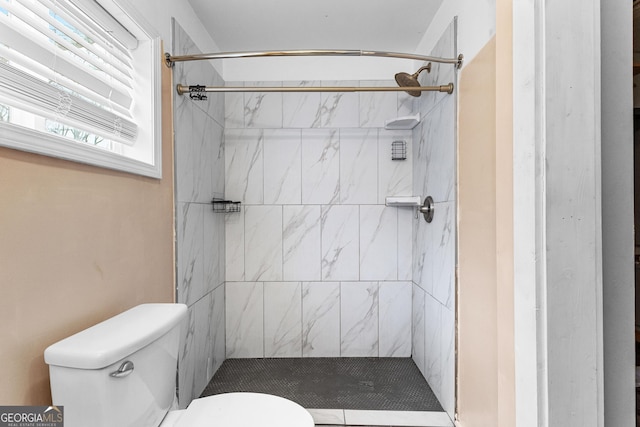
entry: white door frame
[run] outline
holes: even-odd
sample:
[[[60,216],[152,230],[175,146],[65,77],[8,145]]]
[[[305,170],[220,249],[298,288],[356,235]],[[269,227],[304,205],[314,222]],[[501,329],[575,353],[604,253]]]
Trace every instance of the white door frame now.
[[[619,0],[608,1],[602,12],[599,0],[550,2],[531,0],[513,2],[514,59],[514,251],[516,394],[516,418],[518,426],[604,426],[632,426],[633,375],[629,368],[632,354],[633,292],[632,200],[632,145],[623,143],[632,136],[630,87],[620,83],[631,81],[630,21],[631,5]],[[612,43],[622,44],[621,49],[614,49]]]

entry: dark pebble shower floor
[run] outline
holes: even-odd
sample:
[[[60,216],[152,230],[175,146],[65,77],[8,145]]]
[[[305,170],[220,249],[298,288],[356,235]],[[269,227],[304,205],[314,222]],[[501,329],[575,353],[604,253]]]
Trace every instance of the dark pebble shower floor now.
[[[270,358],[268,359],[227,359],[216,373],[203,392],[201,397],[230,392],[251,392],[272,394],[294,401],[306,408],[325,409],[381,410],[396,411],[442,411],[442,407],[412,359],[408,358]]]

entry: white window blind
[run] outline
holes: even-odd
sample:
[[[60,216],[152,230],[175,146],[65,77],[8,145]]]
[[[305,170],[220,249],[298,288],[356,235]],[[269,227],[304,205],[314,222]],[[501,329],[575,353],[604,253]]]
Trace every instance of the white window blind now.
[[[138,128],[133,114],[135,77],[130,50],[138,45],[136,38],[132,35],[96,3],[89,0],[0,0],[0,104],[21,109],[41,117],[91,133],[108,140],[133,145],[138,137]]]

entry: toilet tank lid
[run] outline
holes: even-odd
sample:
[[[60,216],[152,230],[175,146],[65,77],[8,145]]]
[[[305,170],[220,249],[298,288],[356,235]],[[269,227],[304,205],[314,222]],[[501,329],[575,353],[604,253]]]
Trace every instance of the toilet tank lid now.
[[[186,316],[187,308],[185,304],[143,304],[135,307],[49,346],[44,353],[45,362],[50,365],[82,369],[100,369],[108,366],[130,355],[151,343],[168,332]]]

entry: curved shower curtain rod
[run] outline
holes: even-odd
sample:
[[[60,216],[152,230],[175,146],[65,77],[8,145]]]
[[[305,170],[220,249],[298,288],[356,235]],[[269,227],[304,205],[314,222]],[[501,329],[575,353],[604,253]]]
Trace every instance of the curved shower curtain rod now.
[[[381,51],[343,50],[331,50],[320,49],[316,50],[298,50],[264,51],[230,52],[211,53],[173,56],[165,52],[165,63],[168,67],[172,67],[175,62],[220,59],[243,58],[266,57],[297,56],[366,56],[407,59],[456,65],[457,68],[462,67],[463,57],[462,53],[456,58],[444,58],[405,53]]]
[[[177,84],[176,89],[179,95],[188,93],[193,100],[206,100],[205,92],[348,92],[371,91],[404,91],[413,96],[420,96],[421,92],[426,91],[445,92],[452,95],[454,88],[453,83],[437,86],[421,86],[417,81],[417,75],[424,69],[430,71],[430,63],[411,76],[405,73],[406,77],[399,81],[396,74],[396,80],[401,87],[283,87],[211,87],[199,85],[188,85]],[[462,53],[456,58],[445,58],[394,52],[353,50],[289,50],[283,51],[228,52],[175,56],[165,53],[165,64],[170,68],[177,62],[219,59],[294,56],[368,56],[407,59],[429,62],[434,62],[455,65],[457,69],[462,66],[463,57]]]

